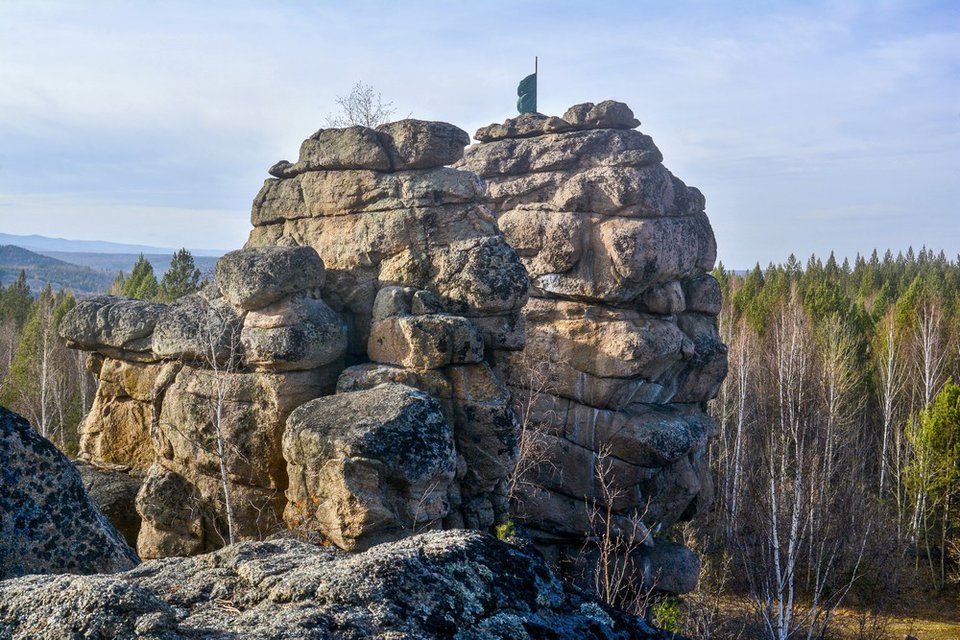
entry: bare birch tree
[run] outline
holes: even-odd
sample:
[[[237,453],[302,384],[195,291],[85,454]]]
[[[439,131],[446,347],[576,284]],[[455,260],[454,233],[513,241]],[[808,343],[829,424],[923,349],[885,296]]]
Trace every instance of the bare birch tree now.
[[[944,333],[944,320],[942,307],[938,300],[925,296],[916,311],[914,331],[915,361],[920,383],[921,409],[930,405],[943,383],[944,368],[948,350]],[[920,432],[920,425],[916,412],[912,412],[909,424],[909,439],[913,446],[912,483],[915,488],[913,495],[913,517],[911,523],[911,540],[915,545],[923,538],[931,571],[934,572],[933,561],[930,550],[928,514],[932,511],[929,501],[930,467],[930,456]]]
[[[879,401],[882,419],[881,452],[879,483],[879,495],[882,499],[886,494],[886,479],[890,474],[898,484],[903,465],[902,454],[902,440],[899,428],[899,399],[905,385],[905,365],[902,358],[902,349],[894,314],[891,309],[880,322],[874,354],[875,367],[878,379]],[[891,462],[890,455],[891,444],[894,451],[894,457]],[[901,503],[898,490],[897,503]]]
[[[829,624],[836,609],[857,578],[870,528],[857,507],[863,485],[859,480],[862,467],[841,463],[850,457],[839,455],[841,441],[849,435],[841,430],[848,413],[852,384],[846,369],[850,352],[842,326],[826,330],[826,346],[816,343],[809,320],[794,296],[782,305],[771,331],[766,352],[767,403],[762,403],[750,461],[744,465],[751,475],[745,483],[753,513],[741,511],[735,541],[759,619],[768,638],[782,640],[799,635],[809,638],[820,637]]]
[[[658,579],[651,570],[649,563],[634,553],[641,547],[653,544],[652,534],[643,521],[647,509],[635,509],[625,514],[615,511],[614,505],[626,495],[626,491],[617,481],[610,447],[604,444],[596,456],[594,475],[595,496],[584,500],[590,529],[584,544],[581,563],[586,566],[592,578],[592,585],[597,595],[605,602],[639,616],[650,617],[649,609]]]
[[[720,432],[713,448],[716,466],[723,467],[720,475],[721,487],[720,496],[725,534],[732,541],[741,506],[744,452],[753,372],[755,356],[753,352],[756,346],[750,331],[743,323],[726,340],[729,347],[730,368],[726,382],[721,388],[718,398],[714,406],[719,418]]]
[[[537,361],[524,353],[515,372],[520,378],[520,388],[514,391],[513,396],[514,409],[519,421],[518,451],[517,462],[508,480],[508,496],[512,504],[516,504],[536,494],[542,490],[537,483],[537,477],[544,472],[556,471],[556,467],[549,455],[549,447],[544,435],[552,428],[549,423],[557,418],[554,411],[544,410],[542,403],[549,398],[553,389],[547,371],[548,363]]]
[[[218,462],[221,487],[223,492],[229,544],[236,543],[236,524],[227,463],[228,446],[225,435],[225,409],[227,380],[239,364],[239,327],[226,309],[210,304],[203,318],[200,334],[205,349],[203,362],[213,375],[211,418],[214,440],[214,454]]]

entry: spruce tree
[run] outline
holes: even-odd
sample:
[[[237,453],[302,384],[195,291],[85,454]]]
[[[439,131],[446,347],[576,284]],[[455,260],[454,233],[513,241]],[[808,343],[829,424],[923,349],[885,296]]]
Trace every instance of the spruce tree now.
[[[113,282],[108,292],[111,295],[119,296],[123,294],[124,287],[126,280],[126,276],[122,270],[117,272]]]
[[[159,287],[158,282],[153,270],[152,264],[141,254],[130,275],[123,284],[122,291],[122,295],[129,297],[150,300],[156,299],[159,291]]]
[[[164,275],[160,283],[159,296],[160,301],[169,302],[188,294],[198,291],[202,285],[200,270],[196,268],[193,256],[186,248],[182,248],[173,255],[169,269]]]

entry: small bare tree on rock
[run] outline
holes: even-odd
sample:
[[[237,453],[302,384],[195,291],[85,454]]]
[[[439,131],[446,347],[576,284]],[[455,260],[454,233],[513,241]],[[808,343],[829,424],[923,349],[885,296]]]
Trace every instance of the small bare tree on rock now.
[[[372,86],[359,81],[354,85],[349,94],[345,96],[338,96],[335,100],[339,111],[327,117],[329,127],[342,128],[353,126],[360,126],[375,128],[389,121],[396,111],[392,102],[384,102],[380,93],[375,91]]]

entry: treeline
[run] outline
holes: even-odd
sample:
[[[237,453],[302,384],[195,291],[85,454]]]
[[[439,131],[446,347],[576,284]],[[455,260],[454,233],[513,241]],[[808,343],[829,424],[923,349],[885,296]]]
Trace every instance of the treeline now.
[[[70,290],[55,291],[48,285],[38,292],[31,291],[25,272],[21,271],[16,281],[5,288],[0,284],[0,404],[25,416],[37,430],[70,455],[75,455],[79,448],[78,428],[90,407],[96,387],[95,381],[85,366],[87,353],[66,348],[57,334],[61,320],[78,302]],[[170,268],[159,281],[154,274],[152,264],[141,255],[130,274],[118,273],[110,294],[167,302],[200,289],[204,281],[189,251],[182,249],[173,256]]]
[[[129,275],[118,271],[110,290],[110,294],[162,302],[170,302],[178,298],[199,290],[205,282],[200,271],[196,266],[192,254],[186,249],[181,249],[172,256],[170,267],[158,282],[151,263],[141,254]]]
[[[716,480],[716,505],[711,517],[695,526],[695,535],[708,563],[701,591],[744,594],[753,606],[757,630],[768,638],[823,637],[835,619],[836,607],[850,595],[876,613],[900,603],[909,586],[926,585],[938,592],[960,581],[960,379],[960,262],[925,249],[907,254],[859,257],[852,263],[812,257],[804,264],[792,256],[784,263],[737,274],[718,267],[715,273],[725,297],[719,328],[729,348],[730,372],[713,409],[721,429],[710,453]],[[702,618],[685,631],[723,638],[696,625],[709,624]]]
[[[72,292],[62,290],[55,293],[49,285],[43,288],[36,297],[27,283],[25,273],[21,272],[17,280],[7,288],[0,287],[0,405],[16,411],[28,419],[38,431],[68,453],[75,454],[78,446],[77,426],[89,407],[94,385],[90,375],[85,369],[85,354],[67,349],[57,335],[59,324],[65,314],[77,304]]]

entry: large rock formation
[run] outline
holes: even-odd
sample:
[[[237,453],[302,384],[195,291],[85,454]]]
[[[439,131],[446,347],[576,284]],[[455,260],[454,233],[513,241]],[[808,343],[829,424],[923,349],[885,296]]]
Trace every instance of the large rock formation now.
[[[574,106],[561,118],[529,113],[479,130],[459,167],[483,177],[500,226],[509,244],[517,250],[531,278],[531,298],[524,310],[527,332],[526,349],[500,355],[497,368],[514,391],[524,422],[524,455],[513,501],[517,515],[552,558],[582,557],[583,540],[610,519],[637,556],[637,566],[654,575],[659,587],[672,592],[689,588],[699,568],[686,549],[652,539],[648,532],[690,517],[710,502],[712,487],[706,460],[706,444],[717,428],[703,407],[716,393],[726,373],[726,349],[718,337],[719,287],[710,274],[717,250],[701,193],[678,180],[661,164],[662,156],[650,137],[634,129],[639,123],[625,104],[610,102]]]
[[[507,390],[490,367],[495,353],[524,346],[519,310],[527,300],[528,279],[517,253],[507,245],[483,199],[482,184],[475,175],[443,166],[461,159],[468,134],[446,123],[405,120],[374,130],[362,127],[321,130],[303,142],[298,163],[278,162],[253,205],[253,228],[247,248],[227,254],[217,264],[214,284],[168,305],[105,296],[80,303],[62,322],[61,332],[71,346],[92,351],[87,366],[101,379],[93,407],[81,430],[81,458],[130,466],[147,473],[135,503],[142,520],[137,549],[146,558],[194,554],[222,546],[232,532],[237,539],[260,539],[279,526],[310,526],[344,548],[359,549],[435,527],[489,528],[508,519],[507,483],[516,461],[518,428]]]
[[[146,473],[135,504],[143,522],[138,535],[138,550],[143,558],[197,553],[219,547],[229,538],[226,492],[233,512],[234,534],[239,539],[262,538],[281,523],[287,478],[281,440],[287,416],[301,403],[332,391],[342,364],[348,336],[342,319],[318,297],[324,274],[323,263],[311,248],[273,248],[234,251],[219,261],[215,281],[202,291],[166,305],[106,296],[83,301],[63,319],[61,333],[71,346],[93,351],[87,365],[101,380],[93,406],[81,430],[81,457],[93,461],[127,465]]]
[[[486,203],[482,184],[474,174],[445,167],[461,158],[468,134],[446,123],[405,120],[372,130],[361,127],[322,130],[303,142],[298,163],[278,162],[254,202],[249,247],[309,245],[323,258],[327,272],[322,295],[347,320],[352,365],[338,377],[338,398],[316,401],[288,422],[291,481],[287,496],[293,506],[321,502],[314,514],[323,530],[347,548],[357,548],[433,526],[486,529],[508,518],[507,484],[516,460],[518,428],[507,391],[490,368],[496,353],[522,348],[524,337],[519,311],[527,299],[528,279],[517,253],[507,245]],[[432,395],[442,414],[421,407],[421,445],[401,435],[407,417],[393,412],[393,399],[381,406],[384,382],[405,385]],[[395,452],[369,446],[374,439],[392,440],[421,451],[403,451],[424,466],[399,470]],[[298,509],[288,509],[288,522],[304,518]],[[336,444],[318,448],[320,434]],[[449,432],[454,447],[443,450]],[[410,390],[398,393],[412,401]]]
[[[557,580],[538,554],[504,544],[485,534],[461,531],[429,533],[377,547],[361,554],[351,554],[290,539],[241,543],[202,557],[149,561],[133,571],[114,576],[33,576],[0,582],[0,636],[17,640],[50,640],[73,637],[131,639],[215,638],[284,639],[427,639],[516,640],[550,638],[561,640],[650,640],[674,636],[650,629],[643,621],[609,607]]]
[[[497,349],[512,339],[503,330],[514,326],[517,310],[527,299],[527,277],[514,252],[507,246],[484,200],[483,186],[474,174],[445,167],[461,158],[469,136],[447,123],[405,120],[372,130],[361,127],[321,130],[303,142],[298,163],[279,162],[270,171],[276,178],[267,180],[254,202],[252,216],[253,228],[247,246],[308,245],[315,248],[328,268],[323,297],[347,317],[351,330],[351,354],[365,354],[378,290],[394,284],[434,294],[444,311],[476,320],[489,345]]]
[[[138,562],[138,558],[116,530],[99,511],[86,493],[77,470],[51,443],[41,436],[21,416],[0,407],[0,580],[30,574],[73,573],[85,574],[118,572],[133,568]]]
[[[168,305],[106,297],[81,302],[63,321],[61,331],[71,345],[92,352],[87,365],[101,379],[93,409],[81,431],[81,455],[88,460],[126,465],[147,473],[135,502],[143,521],[137,544],[143,557],[195,554],[221,546],[228,537],[228,511],[232,511],[235,538],[258,539],[282,525],[307,528],[346,549],[358,550],[434,528],[488,529],[509,519],[511,507],[554,561],[577,555],[603,519],[634,548],[632,561],[667,591],[683,590],[696,574],[696,563],[683,548],[653,540],[649,533],[690,517],[711,500],[705,450],[716,426],[703,410],[726,372],[726,350],[718,337],[719,287],[709,274],[717,251],[700,192],[685,185],[661,165],[662,155],[624,104],[611,102],[573,106],[562,118],[528,114],[480,130],[464,158],[467,134],[447,123],[404,120],[377,128],[322,129],[303,142],[297,162],[279,161],[252,204],[252,229],[246,248],[223,256],[210,287]]]

